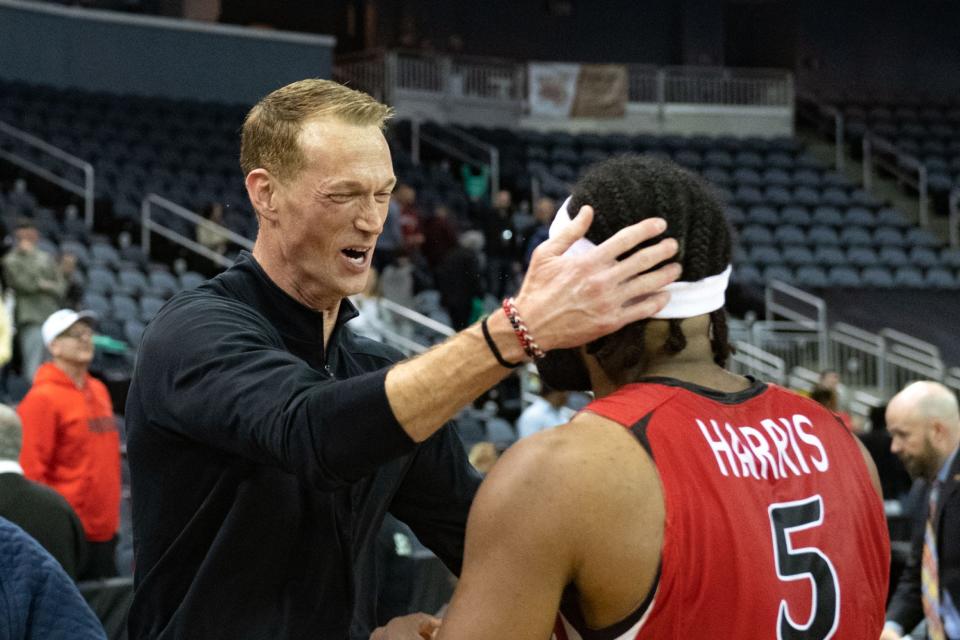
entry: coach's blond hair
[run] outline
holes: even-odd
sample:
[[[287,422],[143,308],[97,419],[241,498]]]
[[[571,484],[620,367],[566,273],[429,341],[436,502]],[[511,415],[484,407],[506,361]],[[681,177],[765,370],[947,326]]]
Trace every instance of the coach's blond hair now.
[[[323,118],[332,118],[349,124],[376,126],[382,130],[393,113],[393,109],[363,92],[352,89],[330,80],[316,79],[304,79],[277,89],[259,101],[247,115],[242,128],[240,162],[244,176],[258,168],[263,168],[282,179],[294,178],[303,168],[307,161],[299,144],[299,135],[307,121]]]

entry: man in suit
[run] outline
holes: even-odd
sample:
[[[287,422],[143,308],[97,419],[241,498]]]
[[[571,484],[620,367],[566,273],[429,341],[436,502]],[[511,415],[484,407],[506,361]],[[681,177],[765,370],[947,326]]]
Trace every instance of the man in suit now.
[[[936,382],[922,381],[910,384],[890,401],[886,413],[887,429],[892,437],[891,450],[901,458],[912,477],[922,478],[928,483],[927,496],[928,507],[925,525],[914,537],[911,556],[889,606],[886,625],[880,640],[897,640],[921,621],[926,619],[928,637],[932,640],[960,640],[960,458],[957,454],[960,446],[960,413],[956,396],[944,386]]]
[[[0,404],[0,516],[18,525],[41,544],[60,564],[72,580],[82,579],[83,567],[86,557],[86,539],[79,519],[65,499],[54,490],[25,478],[18,462],[22,439],[22,429],[18,414],[8,406]]]

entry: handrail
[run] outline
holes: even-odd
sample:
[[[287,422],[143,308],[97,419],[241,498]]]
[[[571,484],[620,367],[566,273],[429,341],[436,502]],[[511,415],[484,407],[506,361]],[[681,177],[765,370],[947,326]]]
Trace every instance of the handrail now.
[[[92,229],[94,222],[95,172],[92,164],[27,132],[0,120],[0,131],[68,164],[82,170],[84,174],[84,183],[82,187],[16,154],[0,149],[0,156],[17,165],[76,195],[82,196],[84,200],[84,220],[87,227]]]
[[[821,119],[817,121],[814,117],[806,116],[824,133],[828,133],[826,130],[829,124],[833,124],[834,152],[835,171],[843,173],[845,166],[845,135],[844,116],[842,111],[834,105],[825,104],[809,93],[799,93],[798,98],[798,107],[797,112],[798,116],[805,116],[804,110],[799,107],[805,103],[810,105]]]
[[[485,142],[455,126],[447,126],[444,129],[466,142],[489,153],[490,161],[490,170],[491,194],[496,194],[500,188],[500,172],[499,151],[496,146]]]
[[[784,360],[747,342],[739,341],[735,343],[736,352],[731,356],[733,361],[758,370],[771,377],[779,384],[785,384],[787,374]]]
[[[233,242],[248,250],[253,250],[253,242],[248,239],[221,225],[216,224],[192,211],[157,194],[151,193],[144,198],[141,204],[141,246],[145,254],[149,257],[151,246],[151,232],[156,233],[207,258],[221,266],[228,267],[232,265],[233,261],[186,236],[161,225],[152,219],[152,206],[158,206],[196,225],[202,225],[220,233]]]
[[[818,363],[821,368],[826,368],[828,348],[827,321],[827,312],[825,300],[798,288],[778,280],[769,281],[764,293],[766,312],[766,319],[770,321],[774,320],[774,313],[795,322],[803,328],[817,333],[818,355]],[[776,302],[774,294],[778,292],[811,306],[815,311],[815,317],[812,318],[783,304]]]
[[[386,298],[381,298],[378,303],[383,307],[400,316],[424,326],[445,336],[450,336],[456,333],[453,328],[422,314],[390,300]]]
[[[918,214],[920,226],[926,229],[929,225],[929,208],[928,177],[926,167],[918,158],[899,149],[894,143],[868,131],[864,136],[862,144],[863,154],[863,184],[865,191],[873,192],[873,163],[881,161],[874,158],[874,150],[894,155],[896,162],[892,163],[883,163],[886,168],[911,185],[917,188],[918,196]],[[902,170],[905,166],[916,171],[916,180],[907,172]]]
[[[891,328],[885,328],[880,331],[881,336],[890,340],[898,342],[907,347],[928,357],[940,359],[941,357],[939,348],[932,344]]]

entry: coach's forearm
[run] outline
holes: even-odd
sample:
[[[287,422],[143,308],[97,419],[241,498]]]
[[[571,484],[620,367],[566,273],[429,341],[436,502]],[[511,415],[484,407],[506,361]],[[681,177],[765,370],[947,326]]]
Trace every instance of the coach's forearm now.
[[[416,358],[398,364],[387,373],[385,384],[387,397],[396,418],[411,438],[418,442],[425,440],[469,403],[507,376],[512,370],[500,365],[488,347],[479,324],[475,324]],[[492,337],[505,360],[516,363],[526,358],[504,313],[494,313],[487,322]]]

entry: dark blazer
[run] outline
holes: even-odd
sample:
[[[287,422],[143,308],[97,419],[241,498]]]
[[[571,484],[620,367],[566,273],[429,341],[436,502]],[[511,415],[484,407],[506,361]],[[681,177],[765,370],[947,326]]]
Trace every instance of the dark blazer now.
[[[81,523],[73,510],[63,497],[52,489],[32,481],[17,473],[0,473],[0,516],[19,526],[42,545],[60,564],[72,580],[83,579],[83,568],[86,561],[87,543]]]
[[[960,607],[960,453],[954,459],[941,492],[934,521],[937,543],[938,569],[941,592],[948,592],[954,604]],[[890,604],[887,618],[903,626],[906,631],[913,629],[924,617],[921,600],[921,560],[925,523],[925,519],[914,533],[911,554]],[[925,493],[925,500],[929,500],[929,485]]]

